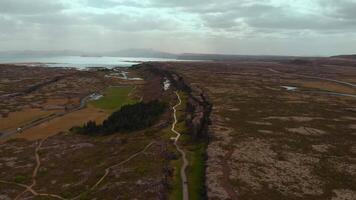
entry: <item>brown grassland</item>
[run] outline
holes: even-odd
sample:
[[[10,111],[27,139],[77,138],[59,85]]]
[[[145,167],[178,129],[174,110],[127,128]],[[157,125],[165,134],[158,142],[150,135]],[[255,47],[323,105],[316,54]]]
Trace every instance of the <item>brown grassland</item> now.
[[[210,129],[210,142],[207,149],[206,174],[207,195],[209,199],[239,199],[250,200],[303,199],[318,200],[333,199],[337,200],[346,199],[351,200],[356,198],[356,132],[355,128],[356,120],[356,96],[341,96],[336,93],[356,94],[356,87],[318,78],[324,78],[348,82],[356,77],[355,61],[348,65],[326,66],[322,63],[333,63],[333,60],[316,60],[307,65],[298,65],[283,61],[255,62],[234,62],[156,63],[161,68],[173,71],[183,76],[185,80],[207,92],[213,105]],[[297,90],[287,90],[281,86],[295,86]]]
[[[183,134],[179,143],[186,152],[190,163],[187,169],[189,190],[191,199],[234,200],[326,200],[356,200],[356,86],[356,62],[349,60],[337,60],[325,58],[299,64],[290,60],[258,60],[222,62],[165,62],[149,63],[150,66],[177,74],[192,87],[207,94],[207,101],[213,105],[208,130],[208,143],[201,141],[188,129],[187,106],[191,98],[186,91],[180,91],[183,103],[177,110],[178,119],[177,130]],[[81,100],[92,93],[101,93],[111,86],[136,88],[129,96],[138,101],[161,100],[171,107],[178,102],[174,92],[179,86],[173,85],[165,92],[162,87],[163,77],[139,68],[127,69],[132,77],[142,77],[144,81],[130,81],[107,76],[111,71],[79,71],[71,69],[49,68],[37,68],[0,65],[0,115],[0,133],[5,133],[9,130],[51,114],[66,112],[65,114],[0,140],[0,199],[96,199],[179,199],[182,195],[179,171],[182,161],[170,138],[176,135],[170,131],[172,120],[172,109],[168,109],[156,124],[144,130],[97,137],[75,134],[67,130],[74,126],[81,125],[89,120],[103,121],[111,112],[88,105],[80,109]],[[284,86],[295,87],[290,90]]]
[[[2,127],[9,126],[10,121],[12,127],[18,127],[24,123],[30,123],[48,112],[46,106],[50,104],[55,107],[62,106],[67,113],[44,122],[18,133],[14,132],[8,137],[2,138],[0,144],[0,197],[7,199],[124,199],[160,199],[167,196],[168,190],[167,183],[171,172],[169,155],[173,153],[171,142],[168,137],[172,110],[168,109],[157,124],[150,128],[132,133],[93,137],[71,133],[69,129],[91,120],[101,122],[113,111],[96,108],[91,103],[82,109],[76,110],[80,102],[67,99],[80,99],[94,92],[99,92],[112,86],[117,86],[125,88],[130,87],[129,99],[148,101],[158,97],[172,104],[176,104],[176,98],[171,92],[162,94],[161,79],[151,75],[140,74],[153,81],[129,81],[116,78],[105,78],[105,74],[110,72],[80,72],[72,71],[69,80],[78,82],[61,81],[50,82],[32,91],[9,97],[7,94],[27,90],[7,81],[7,87],[13,88],[1,96],[8,101],[0,106],[5,115],[0,120]],[[33,68],[9,66],[0,66],[7,72],[1,80],[11,77],[15,80],[14,74],[18,71],[24,70],[30,72]],[[43,70],[39,77],[52,76],[52,71],[66,73],[67,70],[38,68],[37,72]],[[22,100],[30,97],[37,102],[36,108],[31,108],[33,104]],[[25,74],[17,78],[19,82],[29,79]],[[84,75],[86,82],[92,82],[93,86],[82,83]],[[34,85],[38,84],[41,80],[32,80]],[[137,76],[138,72],[134,72],[132,76]],[[121,98],[116,100],[125,103]],[[38,102],[36,97],[41,98]],[[6,132],[5,128],[0,130]]]
[[[67,132],[71,128],[75,126],[82,125],[87,122],[91,120],[100,123],[110,115],[108,113],[99,109],[91,108],[86,108],[81,110],[67,114],[61,117],[43,123],[37,126],[33,127],[11,137],[11,139],[17,138],[21,138],[33,141],[55,135],[62,132]]]

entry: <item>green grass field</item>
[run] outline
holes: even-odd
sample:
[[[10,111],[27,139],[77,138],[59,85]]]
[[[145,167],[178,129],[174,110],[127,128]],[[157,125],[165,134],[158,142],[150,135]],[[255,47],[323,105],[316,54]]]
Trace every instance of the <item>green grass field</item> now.
[[[172,181],[170,184],[171,189],[168,200],[178,200],[183,198],[183,194],[182,181],[180,176],[180,172],[182,163],[182,159],[178,159],[180,160],[172,160],[170,164],[175,168],[174,173]]]
[[[119,109],[124,105],[135,103],[135,100],[129,96],[130,92],[134,90],[134,88],[132,87],[108,87],[104,93],[104,97],[98,100],[90,102],[90,105],[93,105],[94,107],[107,110],[111,112],[115,111]]]
[[[204,143],[199,143],[189,147],[188,156],[188,157],[190,164],[188,168],[187,172],[189,187],[189,193],[190,199],[195,200],[204,199],[204,194],[205,190],[204,186],[205,178],[205,161],[204,156],[206,149],[206,144]]]

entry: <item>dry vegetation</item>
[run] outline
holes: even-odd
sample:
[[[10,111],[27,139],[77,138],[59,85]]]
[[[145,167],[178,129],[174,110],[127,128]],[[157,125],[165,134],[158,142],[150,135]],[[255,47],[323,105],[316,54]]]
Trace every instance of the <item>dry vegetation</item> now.
[[[54,119],[43,123],[37,126],[33,127],[11,137],[12,139],[17,138],[21,138],[29,140],[36,140],[47,137],[55,135],[59,133],[67,132],[71,128],[75,126],[81,125],[91,120],[101,123],[105,119],[110,115],[108,113],[99,109],[91,108],[90,107],[78,111],[67,114],[65,116]]]
[[[356,200],[356,97],[338,95],[334,93],[345,93],[356,96],[356,87],[339,82],[331,81],[331,79],[355,84],[356,70],[355,63],[335,63],[325,60],[316,60],[303,65],[296,65],[291,62],[263,61],[188,63],[154,63],[159,68],[174,71],[178,74],[197,91],[205,90],[213,107],[209,132],[209,144],[206,149],[207,158],[204,162],[205,143],[196,143],[186,126],[186,103],[178,109],[179,123],[176,127],[183,133],[181,145],[187,152],[190,163],[187,172],[192,197],[202,200],[204,188],[201,182],[205,180],[208,199],[228,199],[267,200],[274,199]],[[182,195],[179,174],[181,160],[170,139],[174,135],[170,130],[173,115],[169,109],[157,124],[143,131],[102,137],[91,137],[69,133],[68,128],[92,120],[103,121],[109,111],[89,106],[40,124],[16,135],[26,139],[12,139],[0,144],[0,199],[14,199],[20,194],[21,199],[40,199],[57,198],[46,196],[40,198],[39,194],[57,195],[64,199],[169,199],[178,199]],[[81,99],[91,93],[101,91],[111,85],[135,87],[132,97],[138,100],[148,101],[159,98],[173,106],[177,100],[171,89],[167,91],[162,91],[162,78],[144,70],[133,70],[132,75],[143,77],[146,81],[131,81],[105,77],[108,72],[93,71],[89,72],[66,69],[36,68],[1,66],[0,98],[7,100],[0,103],[1,118],[0,133],[51,114],[69,111],[79,106]],[[24,185],[30,185],[36,180],[32,188],[36,193],[26,192],[21,194],[25,190]],[[36,154],[40,162],[37,174],[32,176],[37,165]],[[294,86],[297,90],[288,90],[281,86]],[[187,101],[185,93],[181,93],[183,101]],[[205,179],[201,175],[206,164]],[[52,79],[60,75],[59,81]]]
[[[12,138],[24,138],[33,140],[63,132],[76,125],[81,125],[89,120],[95,120],[100,122],[109,114],[104,110],[91,106],[84,108],[86,97],[93,93],[104,93],[105,89],[111,86],[125,86],[130,85],[138,88],[142,88],[143,81],[129,81],[118,78],[105,76],[113,72],[107,71],[80,71],[72,69],[60,68],[36,67],[31,67],[11,65],[0,65],[0,85],[2,86],[0,90],[0,135],[11,135]],[[30,127],[23,131],[23,134],[15,134],[18,127]],[[139,99],[133,91],[129,99]],[[31,124],[35,124],[39,121],[43,121],[40,125],[32,127]],[[119,102],[124,103],[123,97],[117,96]],[[46,121],[47,117],[50,120]]]
[[[352,200],[356,199],[356,133],[354,128],[356,123],[356,97],[349,97],[339,96],[328,92],[356,94],[356,88],[349,85],[326,80],[314,79],[306,76],[319,77],[341,81],[351,81],[356,75],[355,62],[351,66],[341,65],[324,65],[329,61],[317,60],[307,65],[294,65],[289,62],[260,62],[176,63],[157,64],[163,68],[175,71],[186,78],[192,85],[196,85],[208,92],[213,104],[210,131],[211,140],[207,150],[208,156],[206,174],[206,181],[209,199],[300,199],[323,200],[328,199],[339,200],[343,199]],[[280,86],[295,86],[298,90],[290,91]]]
[[[8,137],[2,139],[0,145],[0,199],[125,199],[161,199],[168,196],[168,179],[171,179],[171,169],[170,165],[172,146],[171,141],[166,137],[170,128],[171,110],[168,109],[158,123],[151,127],[141,131],[124,134],[120,133],[110,136],[93,137],[75,134],[68,131],[71,127],[80,125],[92,119],[100,122],[110,114],[111,110],[94,107],[92,103],[76,111],[81,98],[110,86],[119,86],[126,90],[122,92],[115,89],[116,93],[120,92],[119,96],[115,95],[107,102],[111,105],[113,98],[120,98],[118,106],[132,102],[133,99],[146,101],[160,97],[165,101],[173,104],[176,100],[170,93],[162,94],[162,87],[160,79],[154,78],[152,82],[123,80],[119,78],[105,76],[108,72],[92,71],[88,72],[64,69],[19,67],[13,66],[1,66],[3,70],[2,81],[9,77],[13,80],[6,84],[6,91],[1,97],[7,100],[1,104],[4,115],[0,120],[2,131],[6,132],[9,129],[15,129],[23,124],[30,123],[53,113],[67,113],[46,121],[18,133],[13,133]],[[34,71],[39,72],[28,86],[37,85],[45,79],[59,73],[65,73],[66,79],[53,82],[47,82],[34,90],[29,91],[22,81],[29,79],[27,75],[31,76]],[[73,110],[56,108],[60,106],[69,107],[69,102],[73,102]],[[32,108],[32,102],[36,102],[37,108]],[[143,93],[143,89],[156,91]],[[51,105],[57,109],[45,109]],[[12,97],[11,93],[20,93]],[[15,80],[22,84],[14,84]],[[19,74],[16,80],[15,73]],[[22,100],[29,97],[28,101]],[[153,75],[147,74],[148,78]],[[78,99],[73,101],[67,99]],[[37,101],[38,97],[42,101]]]
[[[62,134],[46,139],[39,150],[39,154],[41,163],[36,180],[36,185],[32,188],[37,192],[58,195],[66,199],[72,199],[79,196],[79,199],[93,199],[94,197],[102,199],[130,199],[134,197],[138,199],[156,199],[162,194],[165,187],[163,183],[164,175],[162,172],[165,161],[163,154],[164,148],[164,144],[158,139],[154,139],[151,134],[142,132],[131,135],[123,135],[108,137],[97,138],[70,134],[68,135]],[[15,141],[11,141],[0,145],[0,161],[1,181],[7,181],[16,183],[29,185],[32,181],[31,175],[35,165],[35,149],[38,143],[37,142]],[[0,188],[2,195],[6,195],[9,199],[13,199],[25,189],[12,184],[4,184],[0,183]],[[95,189],[90,190],[105,173],[105,169],[126,160],[133,154],[142,150],[149,142],[154,142],[150,147],[127,162],[112,168],[108,175]],[[20,199],[38,199],[29,192],[25,192]]]

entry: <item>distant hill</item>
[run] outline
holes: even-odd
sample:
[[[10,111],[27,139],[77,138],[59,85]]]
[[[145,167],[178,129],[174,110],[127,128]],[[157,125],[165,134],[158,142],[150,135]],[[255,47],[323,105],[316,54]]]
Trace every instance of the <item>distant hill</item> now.
[[[337,58],[352,59],[356,59],[356,54],[353,54],[349,55],[343,55],[333,56],[330,58]]]
[[[0,51],[0,57],[3,56],[78,56],[83,55],[83,52],[77,51],[68,50],[52,51],[44,51],[28,50],[25,50],[21,51]]]
[[[187,53],[183,53],[185,54],[180,54],[177,59],[184,60],[204,60],[223,61],[229,61],[240,60],[238,61],[245,60],[272,60],[270,59],[277,60],[288,60],[297,58],[299,57],[287,56],[280,56],[260,55],[243,55],[223,54],[201,54]]]
[[[114,56],[123,57],[135,57],[154,58],[167,58],[176,59],[178,55],[174,54],[165,52],[158,51],[151,49],[124,49],[126,50],[122,50],[110,52],[105,53],[106,56]]]
[[[51,51],[36,51],[32,50],[16,51],[0,51],[0,57],[13,56],[72,56],[95,57],[105,56],[120,57],[132,57],[155,58],[167,58],[176,59],[178,55],[165,52],[158,51],[151,49],[126,49],[124,50],[113,51],[99,52],[91,52],[73,51],[69,50]]]
[[[156,50],[152,49],[136,48],[128,49],[113,51],[89,52],[68,50],[48,51],[25,50],[23,51],[0,51],[0,57],[15,56],[72,56],[95,57],[107,56],[116,57],[130,57],[153,58],[164,58],[168,59],[189,60],[198,60],[221,61],[232,61],[236,60],[241,61],[245,60],[262,61],[270,60],[281,61],[288,61],[293,60],[297,61],[311,58],[302,57],[294,56],[285,56],[263,55],[247,55],[225,54],[205,54],[191,53],[175,54]],[[356,55],[341,55],[330,57],[333,58],[341,58],[356,59]]]

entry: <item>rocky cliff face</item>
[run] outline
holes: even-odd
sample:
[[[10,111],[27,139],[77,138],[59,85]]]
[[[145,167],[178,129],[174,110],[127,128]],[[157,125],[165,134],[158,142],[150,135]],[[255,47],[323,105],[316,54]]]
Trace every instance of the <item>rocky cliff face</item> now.
[[[186,91],[188,94],[187,109],[186,122],[189,129],[194,138],[199,140],[208,138],[208,126],[210,122],[209,118],[212,106],[209,101],[207,96],[204,91],[200,88],[184,80],[184,78],[178,75],[173,72],[167,72],[172,74],[171,79],[173,84],[178,89]]]
[[[201,89],[196,87],[192,87],[192,91],[188,100],[188,112],[187,119],[186,117],[188,127],[191,129],[192,133],[197,140],[197,138],[201,138],[203,139],[208,138],[208,126],[210,122],[210,121],[209,117],[211,112],[212,106],[208,100],[206,95],[205,94]]]
[[[208,143],[210,136],[209,132],[210,120],[210,115],[212,111],[212,105],[209,98],[205,91],[198,86],[189,82],[181,75],[177,73],[165,65],[145,63],[139,66],[144,70],[157,75],[161,80],[168,79],[170,82],[172,87],[176,90],[181,90],[185,92],[188,96],[187,100],[186,113],[186,124],[188,128],[188,132],[192,135],[194,139],[197,144]],[[204,183],[202,194],[203,199],[207,199],[207,188]],[[207,158],[206,152],[204,152],[204,157]],[[204,165],[204,172],[206,169]],[[205,184],[206,180],[203,181]],[[206,177],[203,178],[206,179]]]
[[[202,89],[197,86],[190,83],[181,76],[170,70],[163,67],[158,66],[151,64],[143,64],[143,67],[160,76],[168,78],[171,82],[173,86],[179,90],[185,91],[188,95],[186,115],[186,121],[190,134],[197,140],[208,140],[208,128],[210,121],[209,117],[212,109],[212,105],[209,100],[207,94]]]

